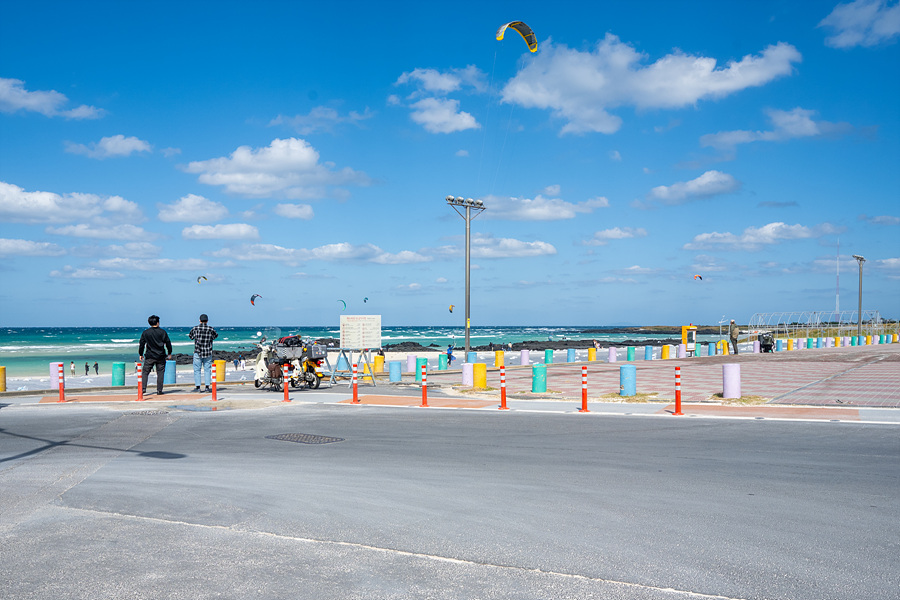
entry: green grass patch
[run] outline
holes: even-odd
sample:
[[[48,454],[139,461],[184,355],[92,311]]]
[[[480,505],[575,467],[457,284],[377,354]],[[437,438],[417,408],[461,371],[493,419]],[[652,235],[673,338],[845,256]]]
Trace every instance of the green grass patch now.
[[[744,396],[733,399],[724,399],[722,393],[715,393],[711,398],[711,399],[720,401],[723,405],[741,405],[745,406],[766,404],[770,399],[765,397],[756,395]]]

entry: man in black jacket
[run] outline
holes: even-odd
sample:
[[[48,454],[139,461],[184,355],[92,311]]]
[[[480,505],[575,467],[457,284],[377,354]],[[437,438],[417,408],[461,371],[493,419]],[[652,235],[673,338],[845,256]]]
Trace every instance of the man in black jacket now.
[[[151,367],[155,365],[157,376],[157,395],[163,395],[163,389],[166,360],[173,350],[171,342],[166,331],[159,327],[159,316],[151,315],[148,319],[149,328],[142,333],[139,344],[139,355],[142,362],[142,392],[146,394],[147,382]]]

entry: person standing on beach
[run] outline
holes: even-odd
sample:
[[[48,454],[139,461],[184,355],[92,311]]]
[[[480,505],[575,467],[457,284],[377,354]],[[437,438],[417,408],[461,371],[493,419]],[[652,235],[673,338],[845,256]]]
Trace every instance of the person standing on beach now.
[[[95,374],[98,375],[99,373],[99,366],[98,362],[95,362],[93,366],[95,371]]]
[[[739,327],[736,325],[734,320],[732,319],[730,323],[729,334],[731,343],[733,348],[733,352],[736,356],[738,353],[738,343]]]
[[[87,361],[85,364],[85,376],[88,376],[89,374],[89,364]]]
[[[201,368],[205,371],[206,381],[206,385],[205,392],[211,392],[211,382],[212,348],[213,341],[217,336],[217,332],[212,328],[208,326],[208,316],[202,313],[199,318],[200,323],[192,328],[189,334],[190,339],[194,340],[195,346],[195,350],[193,356],[193,363],[195,387],[193,392],[200,392],[201,380]]]
[[[70,366],[70,372],[72,376],[75,376],[75,365],[74,361],[71,361]]]
[[[166,360],[172,353],[172,344],[166,331],[159,327],[159,316],[151,315],[148,319],[149,328],[142,333],[139,343],[139,357],[142,363],[142,372],[141,376],[142,392],[146,394],[147,382],[151,368],[155,366],[157,377],[157,395],[163,395],[164,376],[166,365]]]

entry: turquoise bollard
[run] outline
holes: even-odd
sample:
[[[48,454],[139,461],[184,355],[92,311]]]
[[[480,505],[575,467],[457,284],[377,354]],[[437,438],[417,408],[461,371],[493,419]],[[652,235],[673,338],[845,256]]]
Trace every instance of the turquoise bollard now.
[[[644,360],[652,360],[652,346],[647,345],[645,348],[644,356]]]
[[[547,390],[547,370],[545,364],[534,364],[532,370],[532,393],[545,393]]]
[[[784,342],[781,338],[776,340],[776,344],[775,351],[776,351],[780,352],[784,350]]]
[[[634,361],[635,357],[635,349],[633,346],[629,346],[628,348],[627,346],[626,360],[629,361]]]
[[[716,348],[715,344],[711,343],[707,343],[707,355],[710,356],[714,356],[716,353]]]
[[[815,346],[813,346],[814,342],[813,338],[807,338],[806,343],[807,341],[806,345],[807,349],[811,349]]]
[[[114,362],[112,365],[111,386],[125,386],[125,362]]]
[[[402,365],[401,361],[389,361],[389,382],[400,382],[402,378],[401,373]]]
[[[441,353],[438,358],[438,370],[448,370],[448,358],[446,353]]]
[[[475,364],[478,361],[477,352],[471,351],[467,354],[467,358],[466,362]]]
[[[553,362],[553,354],[555,352],[551,349],[545,349],[544,358],[544,363],[547,364],[552,364]]]
[[[620,387],[619,396],[632,396],[636,395],[636,365],[624,365],[620,367]]]
[[[167,360],[166,362],[164,376],[164,384],[176,384],[176,361],[172,360]]]
[[[567,349],[567,355],[566,362],[572,363],[571,362],[576,362],[576,350],[572,348],[568,348],[570,349]]]
[[[822,348],[823,343],[823,339],[820,337],[819,336],[816,340],[816,348]]]
[[[420,357],[416,359],[415,377],[415,381],[421,382],[422,377],[422,366],[425,366],[427,372],[427,358],[423,357]]]

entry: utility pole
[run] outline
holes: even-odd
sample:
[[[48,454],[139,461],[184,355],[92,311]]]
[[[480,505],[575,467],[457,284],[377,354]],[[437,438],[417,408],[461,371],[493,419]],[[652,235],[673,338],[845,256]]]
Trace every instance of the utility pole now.
[[[859,288],[858,311],[858,318],[857,335],[858,337],[862,335],[861,330],[861,325],[863,316],[862,311],[862,286],[863,268],[863,264],[866,260],[865,258],[859,255],[853,255],[853,258],[857,260],[859,267]]]
[[[467,361],[470,348],[470,271],[471,221],[486,209],[481,199],[475,200],[470,198],[466,199],[462,197],[446,196],[445,201],[464,219],[466,224],[465,247],[465,360]],[[460,210],[459,207],[465,207],[464,215]]]

